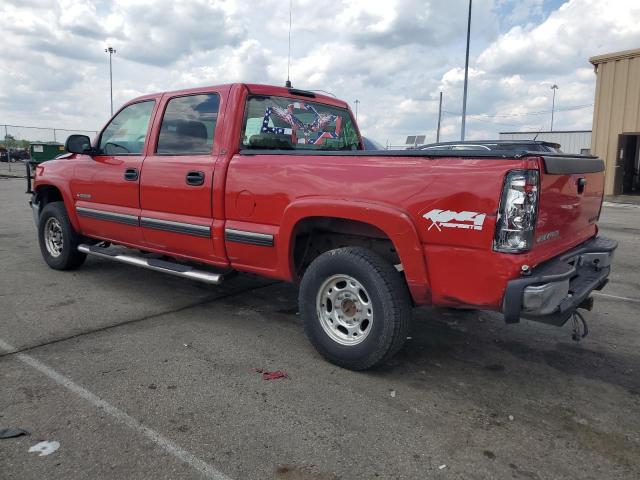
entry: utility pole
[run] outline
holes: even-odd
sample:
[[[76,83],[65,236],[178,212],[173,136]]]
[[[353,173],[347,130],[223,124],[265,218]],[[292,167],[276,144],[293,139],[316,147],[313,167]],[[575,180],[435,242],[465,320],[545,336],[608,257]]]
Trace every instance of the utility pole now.
[[[358,119],[358,106],[360,102],[357,98],[354,102],[355,104],[355,110],[356,122]]]
[[[461,133],[461,141],[464,141],[465,137],[466,117],[467,92],[468,82],[468,71],[469,59],[470,39],[471,19],[472,5],[472,0],[469,0],[468,21],[467,31],[466,48],[465,70],[464,77],[463,102],[462,116]]]
[[[438,121],[437,128],[436,143],[439,143],[440,139],[441,120],[442,110],[442,100],[443,96],[442,92],[439,92],[439,104]]]
[[[109,53],[109,62],[110,84],[110,98],[111,112],[111,116],[113,116],[113,99],[112,78],[112,55],[116,53],[116,50],[110,46],[109,47],[105,49],[105,53]]]
[[[554,117],[555,101],[556,91],[559,87],[558,88],[557,84],[554,84],[550,87],[553,91],[552,105],[551,120],[551,126],[550,131],[553,131]]]

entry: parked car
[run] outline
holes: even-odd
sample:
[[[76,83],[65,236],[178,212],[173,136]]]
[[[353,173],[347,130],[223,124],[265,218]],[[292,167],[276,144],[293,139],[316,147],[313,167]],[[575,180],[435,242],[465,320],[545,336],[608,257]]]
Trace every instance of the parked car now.
[[[458,151],[463,150],[508,151],[522,151],[539,152],[562,153],[560,149],[561,145],[556,143],[532,140],[484,140],[480,141],[443,142],[424,145],[416,148],[422,150],[454,150]]]
[[[359,129],[346,102],[299,89],[250,84],[234,84],[141,96],[123,105],[91,145],[89,137],[72,134],[65,143],[69,155],[37,165],[31,202],[42,256],[51,269],[68,270],[80,267],[89,255],[217,285],[232,271],[248,272],[299,284],[299,308],[305,331],[312,344],[328,361],[353,370],[365,369],[386,361],[400,350],[408,335],[413,305],[469,307],[502,312],[508,324],[524,318],[561,326],[580,308],[591,307],[591,292],[606,285],[616,242],[599,236],[597,226],[604,188],[604,162],[594,157],[562,155],[551,151],[436,150],[364,151]]]
[[[29,160],[30,156],[28,151],[24,149],[12,149],[10,152],[10,159],[13,161],[24,161]]]
[[[364,150],[370,151],[381,150],[386,150],[386,149],[383,145],[376,141],[370,138],[366,137],[363,136],[362,139],[364,147]]]

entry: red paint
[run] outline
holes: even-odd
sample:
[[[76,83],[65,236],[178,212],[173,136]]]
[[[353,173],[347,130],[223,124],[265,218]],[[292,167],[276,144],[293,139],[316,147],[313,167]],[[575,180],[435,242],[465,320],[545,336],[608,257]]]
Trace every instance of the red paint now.
[[[153,98],[156,102],[143,153],[139,156],[74,156],[38,165],[35,189],[49,184],[60,189],[74,227],[84,234],[134,247],[290,281],[296,280],[292,263],[292,242],[298,223],[306,218],[322,216],[354,220],[375,226],[390,238],[400,258],[411,294],[416,304],[473,305],[500,311],[506,282],[519,276],[522,265],[533,267],[597,234],[595,221],[603,194],[603,174],[547,175],[540,171],[540,198],[536,237],[552,232],[559,233],[523,254],[494,253],[492,246],[496,217],[505,175],[513,169],[540,169],[542,159],[492,159],[383,156],[241,155],[239,149],[246,99],[249,94],[284,96],[303,101],[308,98],[291,95],[286,88],[258,85],[233,84],[144,96],[129,103]],[[161,156],[154,153],[165,106],[172,97],[216,91],[220,96],[220,109],[211,153],[197,156]],[[209,227],[212,235],[205,238],[78,217],[75,206]],[[481,230],[433,227],[423,216],[434,209],[477,212],[486,215]],[[261,246],[225,241],[224,228],[273,235],[275,246]],[[186,186],[184,179],[187,171],[203,171],[206,180],[201,187]],[[348,109],[347,103],[320,94],[312,101]],[[140,181],[127,183],[123,178],[124,168],[139,168]],[[586,192],[578,197],[574,183],[581,177],[587,178]],[[91,199],[77,197],[89,192]]]

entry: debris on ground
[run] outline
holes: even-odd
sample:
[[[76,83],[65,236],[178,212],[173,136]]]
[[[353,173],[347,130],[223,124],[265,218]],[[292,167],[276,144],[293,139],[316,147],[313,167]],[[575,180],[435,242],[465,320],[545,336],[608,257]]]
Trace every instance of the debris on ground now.
[[[0,428],[0,439],[5,439],[18,437],[24,435],[29,435],[31,434],[27,431],[19,428],[15,428],[10,427],[6,428]]]
[[[286,372],[279,370],[274,371],[270,372],[263,369],[257,368],[255,371],[262,374],[262,379],[265,380],[273,380],[283,378],[289,378],[288,374]]]
[[[441,470],[445,469],[448,466],[445,464],[443,464],[439,466],[438,469]]]
[[[513,421],[514,420],[514,416],[513,415],[509,415],[508,417],[510,421]]]
[[[394,390],[390,390],[390,396],[393,398],[395,398],[396,394],[396,391]]]
[[[51,454],[58,450],[60,446],[60,443],[56,441],[42,441],[29,448],[28,453],[39,453],[39,456],[46,456]]]

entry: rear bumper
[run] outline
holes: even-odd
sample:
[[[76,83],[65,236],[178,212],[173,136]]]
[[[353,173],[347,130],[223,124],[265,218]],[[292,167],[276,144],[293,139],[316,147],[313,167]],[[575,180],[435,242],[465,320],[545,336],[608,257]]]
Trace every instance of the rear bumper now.
[[[508,282],[503,301],[503,314],[507,323],[517,323],[521,317],[559,326],[563,325],[572,315],[578,307],[586,301],[593,290],[601,290],[607,283],[614,251],[617,247],[617,241],[602,237],[596,237],[546,262],[532,270],[531,274]]]

